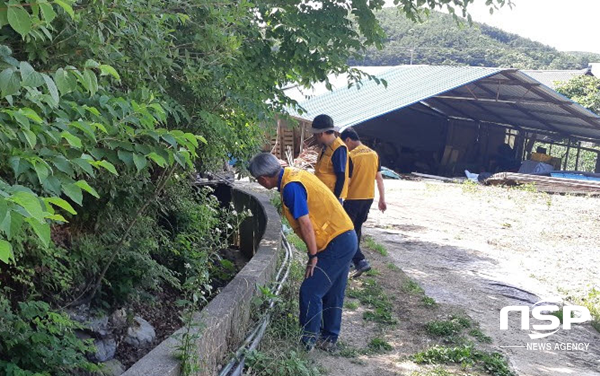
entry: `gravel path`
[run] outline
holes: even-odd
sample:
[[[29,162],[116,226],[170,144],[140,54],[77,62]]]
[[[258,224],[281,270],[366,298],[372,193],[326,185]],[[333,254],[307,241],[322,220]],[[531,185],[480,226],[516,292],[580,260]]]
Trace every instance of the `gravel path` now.
[[[512,189],[439,183],[434,181],[386,181],[386,193],[389,210],[383,215],[373,207],[366,231],[379,242],[385,244],[395,264],[424,287],[426,293],[440,303],[458,306],[481,324],[481,328],[493,338],[496,345],[504,352],[519,375],[600,375],[600,336],[589,324],[577,325],[571,331],[561,330],[555,335],[536,341],[529,339],[528,332],[517,329],[516,315],[510,319],[514,327],[507,331],[499,331],[499,313],[501,308],[508,305],[532,305],[542,299],[581,296],[593,286],[600,287],[600,198],[553,196]],[[583,351],[554,350],[555,343],[588,343],[589,347]],[[535,342],[551,344],[552,351],[530,350],[520,347]]]

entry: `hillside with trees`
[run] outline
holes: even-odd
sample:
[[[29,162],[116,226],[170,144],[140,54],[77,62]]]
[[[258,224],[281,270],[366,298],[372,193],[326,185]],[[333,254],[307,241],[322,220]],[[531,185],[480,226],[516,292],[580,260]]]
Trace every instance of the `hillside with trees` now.
[[[551,47],[481,23],[459,25],[451,15],[432,11],[430,16],[421,23],[416,23],[406,18],[394,8],[386,8],[377,14],[382,27],[387,35],[387,39],[381,51],[371,46],[367,51],[363,60],[352,60],[351,65],[398,65],[411,63],[411,54],[413,64],[485,66],[498,67],[512,67],[522,69],[581,69],[587,67],[590,62],[600,61],[600,54],[581,52],[561,52]]]

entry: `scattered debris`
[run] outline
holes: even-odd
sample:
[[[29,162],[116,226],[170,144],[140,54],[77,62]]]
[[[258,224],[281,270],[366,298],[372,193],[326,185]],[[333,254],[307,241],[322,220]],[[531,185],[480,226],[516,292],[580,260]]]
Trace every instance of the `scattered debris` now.
[[[381,169],[382,176],[385,178],[394,179],[401,179],[401,176],[394,171],[386,167],[382,166]]]
[[[542,192],[553,193],[588,194],[600,194],[600,181],[586,180],[578,180],[543,176],[504,172],[496,174],[485,180],[485,183],[491,185],[509,185],[534,184],[537,190]]]
[[[427,179],[437,180],[447,182],[457,183],[461,183],[466,179],[464,178],[451,178],[434,175],[425,174],[413,172],[411,174],[415,176]]]
[[[314,168],[314,166],[317,162],[320,146],[313,146],[311,147],[305,147],[296,159],[293,160],[293,165],[298,168],[303,169],[307,169]]]

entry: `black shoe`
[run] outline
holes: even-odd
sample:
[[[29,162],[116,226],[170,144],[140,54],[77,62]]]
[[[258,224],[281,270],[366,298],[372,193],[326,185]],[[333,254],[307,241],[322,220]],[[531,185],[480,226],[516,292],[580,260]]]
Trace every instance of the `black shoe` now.
[[[356,270],[352,278],[357,278],[361,276],[362,274],[371,270],[371,267],[367,260],[361,260],[356,266],[355,268]]]
[[[309,353],[312,352],[316,345],[315,342],[311,341],[307,342],[302,341],[302,345],[305,351]]]

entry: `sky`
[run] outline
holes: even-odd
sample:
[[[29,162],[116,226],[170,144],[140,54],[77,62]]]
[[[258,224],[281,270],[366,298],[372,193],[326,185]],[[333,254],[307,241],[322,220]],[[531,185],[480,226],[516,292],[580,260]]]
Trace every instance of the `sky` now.
[[[475,4],[469,8],[474,21],[484,23],[554,47],[561,51],[583,51],[600,53],[600,0],[512,0],[514,5],[512,9],[505,7],[491,15],[485,4],[485,0],[475,0]],[[393,4],[393,0],[386,0],[388,4]]]

